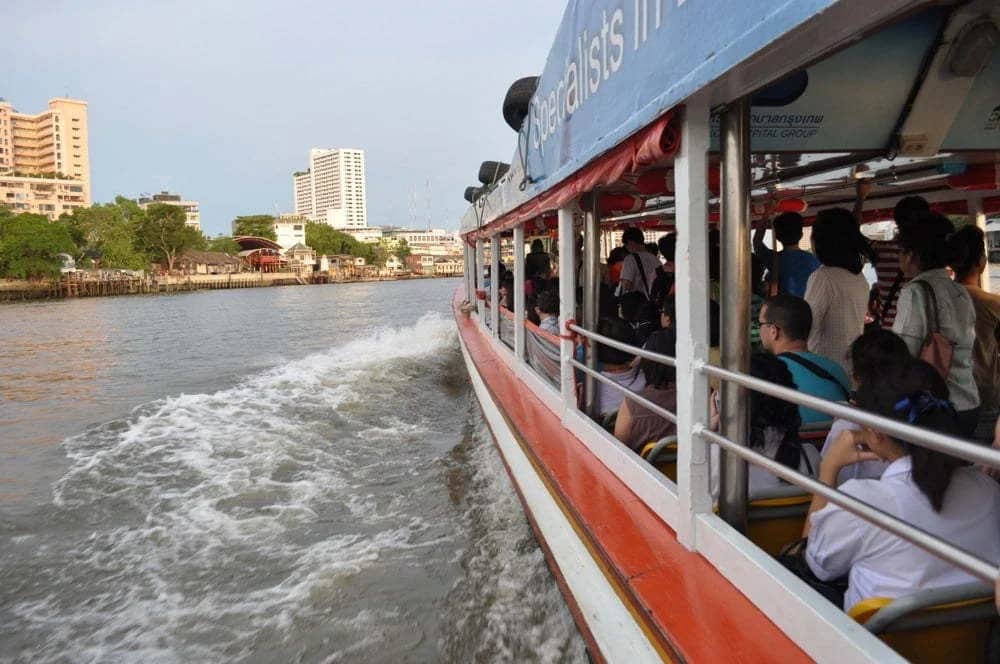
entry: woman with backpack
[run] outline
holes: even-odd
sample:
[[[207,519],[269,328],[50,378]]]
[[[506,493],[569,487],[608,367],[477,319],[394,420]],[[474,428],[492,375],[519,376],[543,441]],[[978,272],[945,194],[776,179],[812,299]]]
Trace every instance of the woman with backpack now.
[[[955,261],[953,245],[948,241],[955,228],[948,218],[936,213],[927,213],[914,223],[901,228],[898,238],[900,249],[900,269],[909,281],[900,291],[893,329],[906,343],[911,353],[933,365],[946,381],[951,400],[958,412],[960,434],[968,438],[972,436],[977,424],[980,400],[973,373],[976,313],[970,296],[965,287],[951,279],[946,266]]]

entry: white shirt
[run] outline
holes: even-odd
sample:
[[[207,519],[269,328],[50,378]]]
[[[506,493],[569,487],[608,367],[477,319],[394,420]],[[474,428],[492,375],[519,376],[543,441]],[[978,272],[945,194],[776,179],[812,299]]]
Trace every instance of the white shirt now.
[[[949,340],[955,343],[950,370],[946,380],[951,400],[958,411],[969,410],[979,405],[978,391],[973,376],[972,359],[975,336],[976,313],[970,296],[964,286],[955,282],[950,278],[945,268],[923,271],[900,290],[892,331],[903,339],[914,356],[918,356],[929,331],[929,306],[923,287],[917,281],[924,281],[933,288],[938,309],[940,332]]]
[[[851,371],[847,357],[848,350],[853,341],[863,333],[869,298],[869,285],[863,274],[855,274],[843,268],[822,265],[809,277],[804,298],[811,307],[813,319],[807,346],[809,351],[823,356],[840,364],[850,375]]]
[[[617,411],[625,397],[622,392],[600,381],[595,380],[597,387],[596,402],[597,412],[602,416],[606,416]],[[637,365],[623,372],[601,371],[602,375],[611,379],[618,384],[637,393],[646,386],[644,375]]]
[[[812,524],[805,558],[814,574],[823,581],[850,575],[844,609],[848,610],[861,600],[873,597],[895,598],[920,590],[972,582],[976,577],[830,503],[810,516]],[[891,463],[880,480],[849,480],[839,487],[841,491],[941,538],[995,564],[1000,560],[1000,485],[983,473],[971,467],[961,467],[954,472],[940,513],[936,512],[912,478],[911,457],[905,456]]]
[[[647,251],[642,251],[636,254],[631,254],[624,259],[621,277],[621,281],[629,281],[631,285],[628,290],[622,289],[622,295],[626,292],[637,291],[641,292],[648,297],[656,277],[656,271],[661,265],[659,258]],[[638,268],[637,257],[641,260],[645,278],[645,288],[643,288],[641,276]]]
[[[788,486],[779,477],[764,469],[751,463],[748,467],[748,497],[753,501],[761,491],[782,486]],[[804,443],[801,446],[802,453],[797,471],[809,477],[816,477],[818,472],[821,459],[819,453],[812,444]],[[710,491],[714,499],[718,498],[720,490],[721,449],[715,444],[710,446]],[[774,428],[767,428],[765,432],[765,443],[763,449],[756,450],[772,459],[776,458],[784,432]]]
[[[888,466],[888,462],[877,460],[872,461],[863,461],[845,466],[839,471],[837,482],[838,486],[850,479],[879,479]],[[821,456],[825,456],[828,450],[841,432],[851,430],[861,430],[860,426],[850,421],[838,418],[833,422],[822,447]]]

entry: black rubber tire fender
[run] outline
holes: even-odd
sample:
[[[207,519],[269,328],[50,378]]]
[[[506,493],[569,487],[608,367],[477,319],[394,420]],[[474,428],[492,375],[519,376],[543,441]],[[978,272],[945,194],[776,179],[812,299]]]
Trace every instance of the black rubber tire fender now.
[[[495,183],[506,174],[510,167],[509,163],[494,161],[484,161],[481,165],[478,174],[478,179],[485,185],[491,185]]]
[[[530,102],[538,86],[539,76],[519,78],[510,87],[503,101],[502,112],[505,121],[514,131],[520,131],[524,121],[529,112]]]
[[[471,186],[466,187],[464,194],[464,198],[468,203],[473,203],[479,198],[482,193],[484,189],[483,187]]]

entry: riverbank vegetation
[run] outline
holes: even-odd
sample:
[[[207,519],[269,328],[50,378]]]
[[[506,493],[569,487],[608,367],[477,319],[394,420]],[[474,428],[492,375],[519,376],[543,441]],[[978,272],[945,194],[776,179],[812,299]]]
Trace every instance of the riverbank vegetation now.
[[[184,209],[175,206],[154,203],[143,209],[133,200],[118,196],[114,202],[78,209],[53,221],[42,215],[25,213],[15,214],[7,207],[0,205],[0,277],[19,278],[40,278],[58,275],[63,264],[60,254],[71,255],[78,267],[109,269],[148,270],[155,264],[172,271],[177,258],[189,249],[213,251],[236,254],[241,248],[231,237],[208,238],[196,229],[186,225]],[[320,255],[346,254],[363,257],[369,264],[384,265],[390,253],[390,247],[384,243],[369,245],[324,224],[309,222],[306,226],[306,243]],[[233,226],[236,235],[253,235],[275,239],[272,215],[252,215],[235,218]],[[404,242],[391,250],[402,261],[410,253]]]

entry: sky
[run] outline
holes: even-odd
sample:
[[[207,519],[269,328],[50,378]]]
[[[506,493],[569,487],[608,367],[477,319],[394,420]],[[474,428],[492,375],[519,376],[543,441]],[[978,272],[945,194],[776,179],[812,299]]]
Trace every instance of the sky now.
[[[88,101],[93,201],[106,203],[119,194],[132,198],[166,189],[201,203],[202,227],[207,235],[228,234],[235,215],[292,212],[292,172],[306,169],[311,147],[348,147],[366,150],[368,224],[454,228],[467,205],[461,197],[466,186],[474,184],[482,160],[511,161],[517,136],[501,119],[502,96],[515,78],[540,74],[566,4],[555,0],[507,0],[500,2],[433,0],[428,2],[313,0],[177,0],[167,1],[81,0],[1,0],[0,95],[22,112],[44,111],[49,98],[67,96]]]

